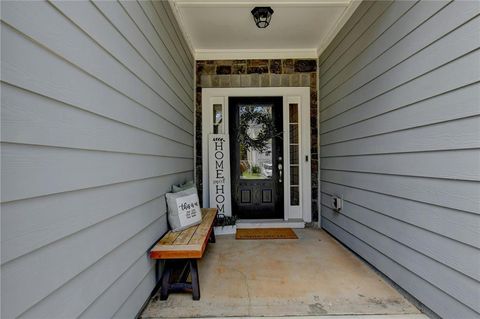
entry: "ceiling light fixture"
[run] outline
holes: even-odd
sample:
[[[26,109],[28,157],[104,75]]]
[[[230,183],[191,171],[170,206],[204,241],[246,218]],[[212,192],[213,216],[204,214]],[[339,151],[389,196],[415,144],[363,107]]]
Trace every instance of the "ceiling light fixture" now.
[[[255,7],[251,12],[254,18],[256,24],[258,28],[266,28],[270,23],[271,18],[273,13],[274,13],[273,9],[270,7]]]

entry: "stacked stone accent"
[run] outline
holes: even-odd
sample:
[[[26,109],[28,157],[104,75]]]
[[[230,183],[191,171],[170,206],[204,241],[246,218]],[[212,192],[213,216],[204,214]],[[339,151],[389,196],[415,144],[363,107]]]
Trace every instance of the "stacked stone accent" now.
[[[202,88],[224,88],[247,87],[310,87],[311,143],[312,195],[312,220],[318,222],[318,136],[317,119],[318,115],[317,100],[317,59],[257,59],[255,60],[200,60],[196,62],[196,155],[196,177],[198,190],[201,194],[203,188],[202,181],[202,111],[201,106],[202,98],[201,94]]]

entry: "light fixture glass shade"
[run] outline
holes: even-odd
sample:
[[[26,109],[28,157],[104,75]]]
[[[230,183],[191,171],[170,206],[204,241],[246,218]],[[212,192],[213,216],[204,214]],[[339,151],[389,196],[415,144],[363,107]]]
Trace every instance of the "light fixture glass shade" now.
[[[258,28],[266,28],[270,23],[272,15],[274,11],[271,7],[255,7],[251,12],[254,18],[256,24]]]

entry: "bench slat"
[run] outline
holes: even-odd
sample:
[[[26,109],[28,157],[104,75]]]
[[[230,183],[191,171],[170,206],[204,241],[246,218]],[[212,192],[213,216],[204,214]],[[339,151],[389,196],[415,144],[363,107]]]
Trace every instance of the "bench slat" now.
[[[192,237],[197,230],[200,225],[199,223],[199,225],[185,229],[186,230],[181,231],[180,235],[177,238],[173,243],[173,245],[188,245]]]
[[[204,221],[199,225],[197,230],[191,239],[189,243],[190,244],[198,244],[203,243],[205,237],[207,236],[216,215],[216,210],[214,210],[206,213],[204,217]]]
[[[159,244],[162,245],[169,245],[173,243],[177,238],[180,234],[180,232],[173,232],[169,231],[159,242],[157,245]]]

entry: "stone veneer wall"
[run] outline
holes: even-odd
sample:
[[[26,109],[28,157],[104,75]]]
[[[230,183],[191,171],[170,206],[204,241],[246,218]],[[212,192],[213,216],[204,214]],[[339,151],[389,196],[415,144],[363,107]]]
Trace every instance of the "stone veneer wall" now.
[[[317,119],[317,59],[270,59],[255,60],[200,60],[196,62],[196,116],[195,120],[196,126],[196,177],[198,189],[201,195],[203,189],[202,180],[202,110],[201,106],[202,98],[202,88],[258,87],[310,87],[311,147],[312,199],[312,221],[318,221],[318,145],[317,140],[318,136]]]

